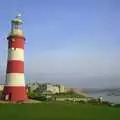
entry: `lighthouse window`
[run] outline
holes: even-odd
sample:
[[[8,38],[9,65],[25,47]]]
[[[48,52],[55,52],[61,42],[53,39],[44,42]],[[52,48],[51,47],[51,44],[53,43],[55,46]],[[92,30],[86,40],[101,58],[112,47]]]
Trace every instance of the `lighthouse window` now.
[[[14,50],[13,46],[12,49],[13,50]]]

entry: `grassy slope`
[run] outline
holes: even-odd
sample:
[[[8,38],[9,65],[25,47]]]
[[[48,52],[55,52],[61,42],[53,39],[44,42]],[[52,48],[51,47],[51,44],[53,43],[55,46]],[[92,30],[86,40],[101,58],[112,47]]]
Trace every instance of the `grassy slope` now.
[[[39,120],[59,120],[57,119],[64,120],[119,120],[120,118],[120,108],[112,108],[100,106],[90,105],[75,104],[63,103],[44,103],[40,104],[0,104],[0,119],[3,120]]]

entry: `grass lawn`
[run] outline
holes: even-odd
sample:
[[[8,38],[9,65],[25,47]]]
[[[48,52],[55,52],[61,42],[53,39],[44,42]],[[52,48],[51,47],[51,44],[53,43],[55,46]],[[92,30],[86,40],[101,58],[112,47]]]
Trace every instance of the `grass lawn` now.
[[[116,108],[101,106],[92,105],[88,104],[81,104],[63,103],[41,103],[39,104],[0,104],[0,120],[120,120],[120,108]]]

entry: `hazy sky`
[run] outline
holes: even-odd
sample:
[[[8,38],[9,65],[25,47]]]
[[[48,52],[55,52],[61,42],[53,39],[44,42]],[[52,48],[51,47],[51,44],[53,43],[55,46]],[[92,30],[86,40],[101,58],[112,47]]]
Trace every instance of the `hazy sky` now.
[[[101,87],[116,86],[120,86],[120,0],[0,0],[0,60],[0,64],[1,76],[5,71],[5,67],[7,51],[7,40],[4,39],[10,29],[10,20],[16,16],[20,12],[24,21],[23,29],[26,35],[26,47],[25,51],[26,55],[25,57],[26,81],[31,80],[31,81],[50,82],[62,83],[68,86],[81,87]]]

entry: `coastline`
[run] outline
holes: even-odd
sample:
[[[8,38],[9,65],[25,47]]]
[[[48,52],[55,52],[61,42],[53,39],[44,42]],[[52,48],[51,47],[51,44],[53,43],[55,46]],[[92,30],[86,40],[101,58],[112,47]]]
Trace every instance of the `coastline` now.
[[[88,94],[88,97],[92,97],[92,98],[96,99],[100,96],[102,96],[104,101],[108,101],[108,102],[116,104],[120,104],[120,96],[112,96],[114,95],[110,96],[105,92],[100,92],[102,93],[92,93]]]

